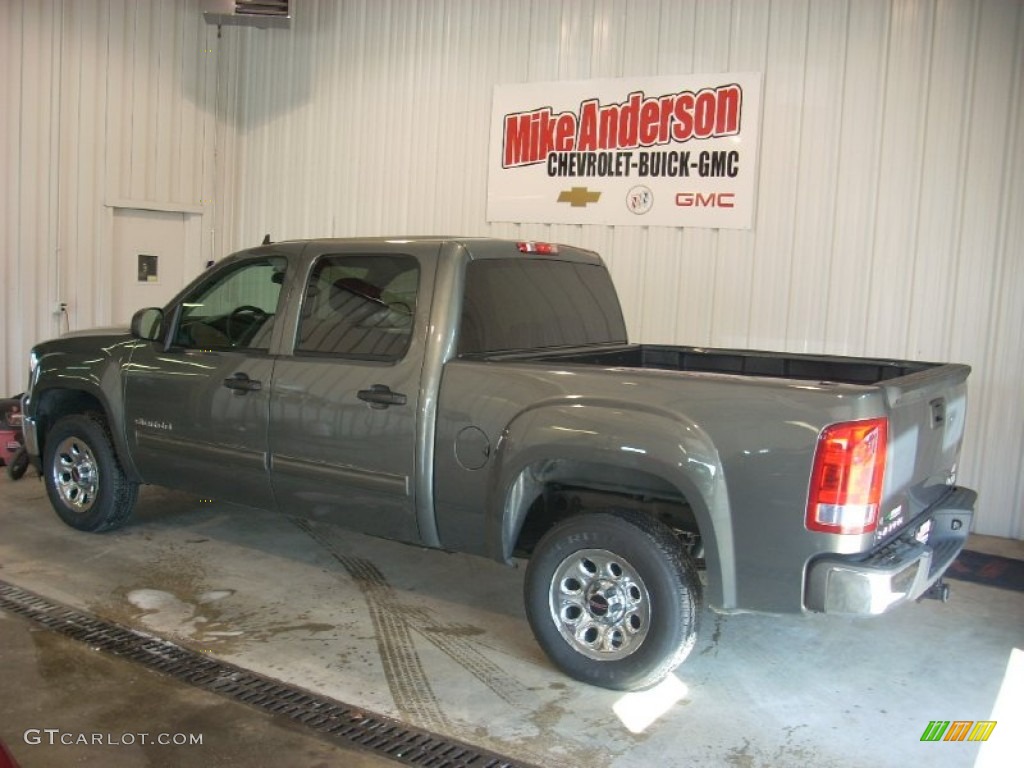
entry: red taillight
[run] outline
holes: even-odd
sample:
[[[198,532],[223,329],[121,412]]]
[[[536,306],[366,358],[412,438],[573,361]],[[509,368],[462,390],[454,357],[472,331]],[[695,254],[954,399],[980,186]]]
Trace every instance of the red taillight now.
[[[558,247],[556,244],[541,242],[526,241],[517,243],[518,250],[523,253],[528,253],[542,255],[552,255],[558,253]]]
[[[806,527],[813,531],[846,534],[859,534],[873,532],[877,526],[886,459],[888,422],[885,418],[835,424],[824,429],[818,439],[812,474],[806,514]]]

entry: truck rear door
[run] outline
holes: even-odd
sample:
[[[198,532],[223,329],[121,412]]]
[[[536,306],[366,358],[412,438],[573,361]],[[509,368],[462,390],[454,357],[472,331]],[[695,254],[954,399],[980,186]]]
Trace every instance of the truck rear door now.
[[[335,522],[345,527],[399,540],[418,541],[414,487],[421,368],[434,266],[386,242],[359,245],[313,246],[325,249],[313,254],[301,302],[292,353],[278,358],[271,387],[270,438],[272,484],[279,508],[287,512]]]

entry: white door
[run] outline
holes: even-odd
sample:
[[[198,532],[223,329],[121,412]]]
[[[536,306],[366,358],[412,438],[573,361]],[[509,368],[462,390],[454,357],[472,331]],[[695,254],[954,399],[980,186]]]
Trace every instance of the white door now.
[[[135,312],[142,307],[164,306],[184,285],[193,274],[186,275],[186,213],[122,208],[114,209],[113,247],[112,323],[126,326]]]

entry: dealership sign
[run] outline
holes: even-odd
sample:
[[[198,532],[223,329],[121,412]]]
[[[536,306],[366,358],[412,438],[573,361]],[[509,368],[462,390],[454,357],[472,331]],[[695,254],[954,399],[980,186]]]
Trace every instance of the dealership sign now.
[[[501,85],[495,87],[492,114],[488,188],[488,220],[550,223],[751,228],[753,219],[760,104],[760,74],[720,74]]]

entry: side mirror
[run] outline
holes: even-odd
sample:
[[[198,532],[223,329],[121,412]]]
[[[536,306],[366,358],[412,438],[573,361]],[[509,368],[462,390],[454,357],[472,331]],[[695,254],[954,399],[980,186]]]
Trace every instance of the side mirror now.
[[[162,330],[164,314],[161,308],[146,308],[138,311],[133,315],[130,327],[131,334],[137,338],[150,341],[159,340]]]

